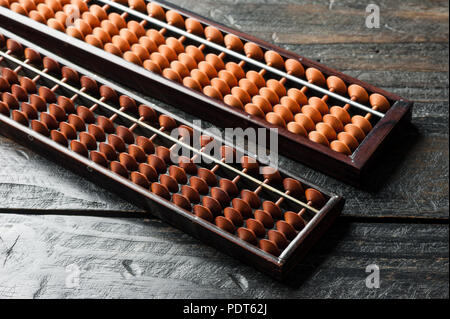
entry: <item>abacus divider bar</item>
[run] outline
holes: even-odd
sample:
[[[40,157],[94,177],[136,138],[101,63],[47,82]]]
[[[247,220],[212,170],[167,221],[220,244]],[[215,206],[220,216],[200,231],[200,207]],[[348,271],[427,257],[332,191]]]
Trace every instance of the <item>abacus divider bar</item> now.
[[[250,64],[252,64],[261,69],[265,69],[270,72],[307,87],[311,89],[334,98],[382,118],[384,117],[384,114],[338,94],[331,92],[326,89],[291,75],[285,72],[267,65],[234,51],[215,43],[207,40],[159,20],[114,2],[107,0],[95,0],[107,4],[117,9],[125,11],[130,14],[146,20],[161,27],[182,35],[193,40],[237,58]]]
[[[91,101],[135,123],[175,143],[177,143],[183,147],[193,152],[205,157],[213,162],[221,165],[229,170],[238,174],[259,186],[260,185],[279,195],[284,197],[318,214],[319,211],[303,202],[296,199],[265,183],[251,176],[246,174],[230,165],[223,163],[213,156],[201,152],[195,148],[187,144],[182,142],[168,134],[165,133],[156,128],[141,121],[109,105],[104,103],[99,100],[56,78],[39,70],[32,66],[25,64],[21,61],[7,54],[0,50],[0,56],[3,56],[17,64],[22,65],[28,69],[60,85],[73,92],[78,94]]]

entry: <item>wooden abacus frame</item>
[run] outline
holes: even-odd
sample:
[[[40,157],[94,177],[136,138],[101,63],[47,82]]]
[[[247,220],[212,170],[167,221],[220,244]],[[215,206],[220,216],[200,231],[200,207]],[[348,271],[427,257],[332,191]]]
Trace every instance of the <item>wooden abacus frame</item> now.
[[[154,1],[166,9],[173,9],[185,16],[195,18],[204,24],[214,26],[227,33],[231,33],[245,40],[253,42],[267,50],[273,50],[287,58],[298,59],[306,67],[316,67],[326,76],[335,75],[339,77],[347,84],[358,84],[371,93],[378,93],[386,97],[392,105],[386,114],[378,122],[351,156],[341,154],[301,136],[291,133],[286,129],[275,126],[262,119],[230,106],[161,76],[67,35],[7,9],[0,7],[0,25],[9,30],[32,41],[38,45],[50,47],[53,52],[67,57],[91,70],[127,86],[132,86],[135,90],[173,105],[187,112],[224,127],[252,127],[277,128],[279,135],[279,150],[282,154],[344,181],[357,186],[362,186],[371,184],[369,174],[383,146],[401,124],[410,120],[413,103],[398,96],[346,75],[320,64],[251,36],[211,21],[195,14],[163,1]]]
[[[158,196],[105,168],[65,147],[29,128],[0,113],[0,133],[33,150],[66,168],[70,169],[129,201],[142,207],[157,217],[181,229],[199,239],[241,260],[278,279],[285,279],[289,272],[323,234],[340,214],[344,204],[344,198],[329,192],[287,172],[279,170],[283,175],[288,176],[300,181],[306,187],[311,187],[318,190],[327,197],[327,202],[297,235],[279,257],[270,254],[228,233],[224,230],[177,206],[170,201]],[[34,44],[0,28],[0,32],[10,39],[16,40],[24,46],[35,50],[84,75],[91,77],[121,93],[127,95],[144,104],[152,105],[152,104],[124,89],[104,79],[95,76],[90,72]],[[182,124],[189,125],[189,123],[165,111],[163,112]],[[226,144],[219,136],[210,135],[217,141]],[[1,57],[5,57],[2,51]]]

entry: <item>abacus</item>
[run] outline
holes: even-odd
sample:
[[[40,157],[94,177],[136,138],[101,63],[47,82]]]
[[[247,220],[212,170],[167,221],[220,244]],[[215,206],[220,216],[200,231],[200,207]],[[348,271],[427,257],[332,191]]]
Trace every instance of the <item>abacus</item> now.
[[[0,28],[0,132],[124,197],[149,210],[158,217],[224,251],[278,278],[282,279],[339,215],[344,203],[342,198],[283,171],[264,165],[248,155],[243,155],[216,136],[203,134],[201,130],[154,104],[28,41]],[[220,149],[220,158],[210,155],[205,150],[213,144]],[[199,130],[199,148],[195,147],[195,130]],[[189,156],[177,155],[180,148],[188,151]]]
[[[350,77],[305,58],[203,18],[162,1],[126,0],[109,1],[101,0],[1,0],[4,8],[0,8],[3,27],[29,38],[41,46],[50,45],[53,51],[125,85],[215,123],[227,127],[258,127],[279,129],[279,152],[340,179],[358,186],[371,182],[368,177],[372,167],[382,148],[400,126],[411,118],[412,102]],[[67,27],[67,20],[75,6],[80,13],[80,17]]]

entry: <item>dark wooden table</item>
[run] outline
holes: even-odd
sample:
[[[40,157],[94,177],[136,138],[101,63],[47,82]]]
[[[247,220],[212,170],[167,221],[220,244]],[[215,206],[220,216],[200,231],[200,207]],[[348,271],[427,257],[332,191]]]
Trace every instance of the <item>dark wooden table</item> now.
[[[279,159],[284,167],[346,197],[347,201],[343,216],[297,268],[291,285],[282,284],[164,223],[152,218],[149,214],[76,175],[3,137],[0,143],[0,298],[20,297],[31,298],[230,298],[449,298],[449,236],[448,71],[448,1],[379,1],[381,20],[380,29],[368,29],[365,25],[367,1],[219,0],[172,0],[176,4],[212,19],[262,38],[415,101],[412,125],[405,130],[403,139],[384,159],[390,168],[383,186],[375,193],[365,193],[284,158]],[[378,289],[366,288],[366,265],[379,265],[381,282]]]

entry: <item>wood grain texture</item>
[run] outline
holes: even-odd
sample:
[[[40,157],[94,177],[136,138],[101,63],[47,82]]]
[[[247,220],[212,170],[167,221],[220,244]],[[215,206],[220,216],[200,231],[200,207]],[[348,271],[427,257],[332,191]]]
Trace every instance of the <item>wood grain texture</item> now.
[[[2,214],[0,218],[0,298],[17,297],[32,298],[242,298],[328,298],[448,298],[448,225],[338,223],[294,271],[297,275],[291,287],[276,281],[216,250],[206,246],[184,233],[154,219],[118,219],[72,216],[31,216]],[[365,269],[368,264],[377,264],[380,268],[380,289],[368,289],[365,284],[366,273]],[[72,263],[79,268],[79,287],[66,287],[66,279],[74,273]]]
[[[385,181],[377,193],[360,191],[283,157],[279,161],[283,167],[345,197],[344,217],[318,245],[298,268],[295,287],[288,287],[267,277],[179,231],[156,220],[100,218],[76,216],[25,216],[12,213],[26,214],[29,210],[65,212],[84,215],[96,212],[129,212],[144,213],[139,208],[119,199],[97,186],[0,136],[0,238],[0,297],[149,297],[159,298],[180,297],[306,298],[323,297],[352,298],[415,298],[448,297],[448,216],[449,212],[448,95],[448,1],[378,1],[381,11],[381,29],[368,29],[364,26],[366,1],[216,0],[171,0],[175,4],[293,51],[372,84],[415,101],[412,126],[403,132],[394,148],[384,159],[384,171],[379,177]],[[381,269],[382,288],[373,290],[364,287],[365,267],[371,263],[378,263]],[[82,271],[78,290],[65,287],[65,266],[77,263]],[[402,218],[411,222],[405,223],[368,222],[356,223],[345,222],[345,215],[376,220],[382,217]],[[192,120],[192,116],[167,106],[172,111]],[[416,223],[422,218],[431,220],[431,224]],[[434,218],[442,224],[433,224]]]

